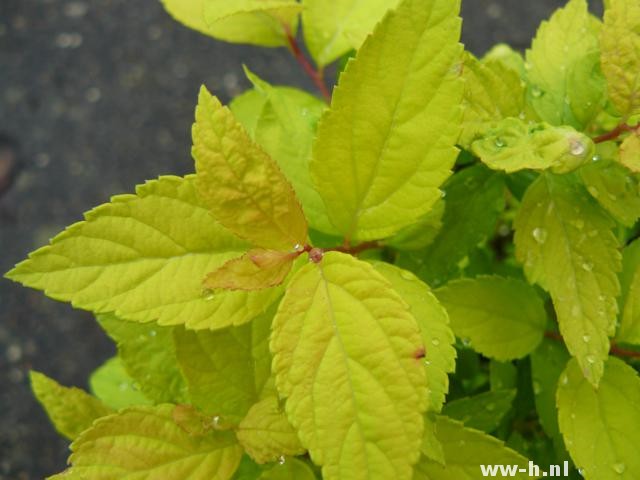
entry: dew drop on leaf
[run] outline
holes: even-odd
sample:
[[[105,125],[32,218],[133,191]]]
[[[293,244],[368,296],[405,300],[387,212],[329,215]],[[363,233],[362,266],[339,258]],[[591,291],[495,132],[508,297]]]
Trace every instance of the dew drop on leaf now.
[[[536,98],[538,98],[542,96],[543,94],[542,90],[538,87],[537,86],[533,86],[531,92],[532,96]]]
[[[626,468],[625,464],[623,463],[617,463],[613,465],[613,470],[618,474],[622,474],[625,472]]]
[[[586,271],[590,272],[592,271],[594,266],[593,263],[589,262],[586,262],[582,264],[582,268]]]
[[[595,357],[591,355],[588,355],[586,358],[587,362],[590,364],[594,364],[596,361]]]
[[[286,460],[284,456],[280,456],[278,459],[278,464],[283,465],[285,464]]]
[[[532,232],[533,238],[534,236],[535,241],[541,244],[545,243],[546,240],[548,235],[546,230],[542,228],[538,227],[536,227]]]
[[[570,141],[570,151],[571,155],[576,156],[580,156],[584,155],[587,149],[585,145],[582,141],[577,139],[574,139]]]
[[[432,345],[437,346],[440,344],[440,340],[436,338],[434,338],[433,340],[432,338],[432,342],[431,340]]]
[[[593,162],[596,162],[600,161],[601,158],[600,155],[597,154],[593,156],[592,159]]]
[[[203,291],[202,295],[205,300],[210,301],[214,299],[215,295],[213,291],[207,289]]]
[[[566,374],[562,376],[561,380],[561,384],[564,386],[568,385],[569,380],[567,375]]]
[[[415,276],[409,272],[404,270],[400,274],[402,278],[409,281],[413,281],[415,278]]]
[[[591,337],[589,335],[585,335],[582,337],[584,342],[586,343],[590,342]]]
[[[499,148],[501,148],[505,147],[506,144],[505,144],[504,140],[499,137],[495,139],[495,146]]]
[[[578,305],[574,305],[571,310],[571,314],[573,317],[577,317],[580,315],[581,311],[580,307]]]

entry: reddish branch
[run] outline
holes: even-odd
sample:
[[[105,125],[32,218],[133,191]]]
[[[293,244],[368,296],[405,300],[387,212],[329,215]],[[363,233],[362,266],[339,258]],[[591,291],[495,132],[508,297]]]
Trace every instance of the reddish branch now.
[[[614,355],[622,357],[632,358],[636,359],[640,359],[640,352],[622,348],[617,345],[613,340],[611,343],[610,352]],[[563,337],[557,332],[547,331],[545,333],[545,337],[551,339],[559,341],[563,341]]]
[[[306,57],[302,51],[296,39],[293,35],[289,27],[285,25],[285,30],[290,50],[307,75],[308,75],[328,103],[331,101],[331,95],[325,83],[322,70],[316,69]]]
[[[593,139],[594,143],[602,143],[608,141],[613,140],[619,137],[623,133],[628,131],[632,131],[635,129],[624,123],[622,123],[616,127],[611,131],[601,135]]]

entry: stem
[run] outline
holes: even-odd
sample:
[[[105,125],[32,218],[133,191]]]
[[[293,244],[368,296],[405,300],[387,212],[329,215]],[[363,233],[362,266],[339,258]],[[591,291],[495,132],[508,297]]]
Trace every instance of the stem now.
[[[382,248],[382,246],[379,242],[375,241],[369,241],[353,246],[346,243],[342,246],[337,247],[328,249],[325,251],[335,251],[355,255],[367,250],[372,249]]]
[[[311,64],[302,51],[296,39],[293,35],[290,28],[288,26],[284,26],[285,31],[290,49],[291,52],[297,61],[305,72],[310,78],[323,96],[327,103],[330,103],[331,99],[331,95],[324,81],[322,69],[317,69]]]
[[[611,342],[610,352],[614,355],[621,357],[625,357],[629,358],[640,359],[640,352],[622,348],[617,345],[615,341]],[[563,337],[557,332],[550,331],[546,331],[544,335],[547,338],[558,341],[563,341]]]
[[[629,131],[633,131],[634,129],[625,123],[621,123],[611,131],[596,137],[593,139],[594,143],[602,143],[608,141],[613,140],[619,137],[623,133]]]

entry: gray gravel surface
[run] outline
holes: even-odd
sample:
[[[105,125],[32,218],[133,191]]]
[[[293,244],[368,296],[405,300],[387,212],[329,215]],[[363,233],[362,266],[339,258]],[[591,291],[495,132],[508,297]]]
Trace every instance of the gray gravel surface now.
[[[220,43],[181,27],[166,15],[156,0],[0,0],[0,155],[6,136],[18,143],[24,168],[11,187],[0,196],[0,272],[6,271],[32,249],[43,244],[65,226],[80,219],[83,212],[117,193],[131,192],[134,185],[164,173],[183,174],[192,171],[189,134],[198,87],[203,83],[225,101],[248,87],[241,68],[242,62],[268,81],[312,88],[285,49],[262,49]],[[0,279],[0,480],[38,479],[64,468],[68,443],[58,437],[29,392],[27,370],[35,368],[68,385],[86,386],[86,376],[115,350],[89,315]],[[507,42],[518,48],[526,48],[539,22],[564,1],[464,0],[464,43],[473,51],[480,54],[495,42]]]

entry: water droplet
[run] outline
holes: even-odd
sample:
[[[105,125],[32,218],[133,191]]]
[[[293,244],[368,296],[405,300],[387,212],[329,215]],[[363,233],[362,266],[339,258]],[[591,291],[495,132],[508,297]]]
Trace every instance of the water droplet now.
[[[538,227],[536,227],[532,232],[533,237],[536,241],[537,242],[541,244],[545,243],[546,240],[548,235],[546,230],[542,228]]]
[[[293,252],[303,252],[305,248],[304,247],[304,246],[300,244],[295,244],[293,248]]]
[[[594,266],[592,262],[586,262],[582,264],[582,267],[585,271],[590,272],[593,270]]]
[[[585,145],[581,140],[577,139],[574,139],[570,141],[570,151],[571,155],[576,156],[583,156],[587,150],[586,146]]]
[[[505,147],[506,144],[502,138],[498,137],[495,140],[495,145],[497,148],[501,148]]]
[[[533,384],[533,390],[536,395],[540,394],[542,390],[540,383],[536,381],[534,381]]]
[[[485,407],[487,411],[491,411],[495,410],[496,406],[494,403],[491,403],[487,404],[486,407]]]
[[[213,290],[205,289],[202,294],[203,298],[207,301],[210,301],[214,299],[215,298],[215,294]]]
[[[278,464],[280,465],[284,465],[286,461],[285,457],[284,456],[280,456],[278,459]]]
[[[592,338],[588,335],[584,335],[582,338],[585,343],[589,343],[590,342],[590,338]]]
[[[211,426],[215,429],[217,429],[219,427],[220,423],[220,416],[214,416],[211,421]]]
[[[467,347],[470,346],[471,342],[470,339],[465,337],[465,338],[462,339],[462,341],[463,345]]]
[[[534,98],[538,98],[542,96],[543,95],[543,91],[538,87],[537,86],[533,86],[531,90],[531,93]]]
[[[584,221],[580,219],[573,221],[572,224],[573,225],[579,230],[582,230],[584,226]]]
[[[624,463],[617,463],[612,466],[614,471],[619,474],[623,474],[625,472],[626,468],[626,467]]]
[[[401,275],[402,278],[409,281],[413,281],[415,280],[415,276],[410,272],[405,270],[402,270],[400,275]]]
[[[580,475],[584,477],[584,469],[582,468],[578,468],[577,470]]]
[[[525,120],[526,117],[525,112],[520,112],[518,116],[520,120]]]
[[[597,162],[601,160],[601,156],[597,154],[596,154],[591,158],[592,162]]]
[[[564,386],[568,385],[569,380],[567,375],[566,374],[562,376],[561,380],[561,384]]]
[[[445,198],[446,196],[446,192],[444,191],[442,191],[440,192],[441,198]]]
[[[149,332],[149,336],[151,337],[155,337],[157,334],[158,333],[154,330],[152,330]]]
[[[428,366],[432,363],[428,360],[424,360],[424,365],[426,366]]]
[[[432,345],[436,346],[440,345],[440,340],[436,338],[434,338],[434,340],[433,338],[431,342],[432,344]]]
[[[589,354],[586,358],[586,359],[589,364],[595,364],[596,360],[594,356],[590,355]]]
[[[580,316],[581,310],[580,306],[578,305],[574,305],[571,310],[571,314],[573,317],[577,317]]]

